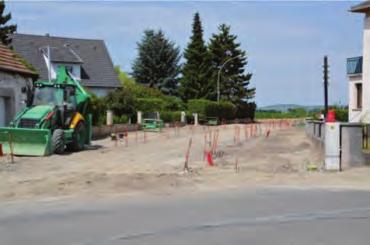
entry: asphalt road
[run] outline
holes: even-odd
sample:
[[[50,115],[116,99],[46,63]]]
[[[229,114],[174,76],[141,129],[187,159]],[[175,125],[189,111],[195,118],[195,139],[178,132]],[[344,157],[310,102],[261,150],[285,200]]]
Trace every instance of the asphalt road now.
[[[92,201],[73,201],[2,205],[0,211],[0,244],[34,245],[49,244],[55,245],[78,244],[154,244],[174,244],[275,244],[289,245],[294,244],[304,245],[323,244],[369,244],[370,232],[370,192],[350,190],[274,189],[220,191],[219,192],[197,193],[185,193],[168,196],[137,196],[115,199]]]

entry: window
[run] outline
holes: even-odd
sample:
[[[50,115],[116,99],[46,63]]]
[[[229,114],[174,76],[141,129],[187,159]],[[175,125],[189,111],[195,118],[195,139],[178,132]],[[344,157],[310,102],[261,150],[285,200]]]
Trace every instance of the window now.
[[[61,89],[49,86],[45,86],[47,87],[36,87],[35,90],[34,94],[33,103],[34,106],[39,105],[56,105],[61,106],[63,102],[63,90]]]
[[[71,74],[73,75],[73,66],[67,65],[65,66],[67,71]]]
[[[67,72],[68,72],[73,75],[74,75],[73,72],[73,66],[71,65],[60,65],[57,67],[64,66],[66,68]]]
[[[361,109],[362,107],[362,83],[357,83],[356,85],[355,83],[356,93],[356,107],[357,109]]]
[[[75,91],[74,87],[66,87],[65,90],[65,101],[67,104],[67,108],[70,110],[75,110],[77,106],[76,96],[75,95]]]

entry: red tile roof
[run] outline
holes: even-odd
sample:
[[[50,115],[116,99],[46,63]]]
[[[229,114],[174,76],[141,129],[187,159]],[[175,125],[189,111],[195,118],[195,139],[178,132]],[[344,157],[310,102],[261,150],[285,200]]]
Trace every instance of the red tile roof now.
[[[370,11],[370,1],[365,1],[363,2],[352,7],[351,6],[350,12],[359,13],[366,13]]]
[[[33,77],[37,76],[37,73],[33,71],[25,65],[20,56],[6,46],[2,44],[0,44],[0,70],[6,71],[8,72],[15,73],[27,76]]]

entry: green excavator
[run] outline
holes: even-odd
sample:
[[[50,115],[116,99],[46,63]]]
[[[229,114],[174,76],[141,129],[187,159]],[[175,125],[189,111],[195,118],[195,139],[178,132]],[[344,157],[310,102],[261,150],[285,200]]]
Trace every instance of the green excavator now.
[[[70,75],[64,66],[60,66],[57,71],[56,79],[48,81],[36,81],[32,89],[23,89],[28,95],[26,108],[16,115],[8,127],[0,128],[0,142],[3,152],[9,154],[31,156],[43,156],[50,155],[54,153],[61,154],[67,151],[79,151],[84,149],[85,145],[90,143],[92,131],[91,122],[91,116],[88,112],[90,97],[89,93],[83,88],[79,82]]]

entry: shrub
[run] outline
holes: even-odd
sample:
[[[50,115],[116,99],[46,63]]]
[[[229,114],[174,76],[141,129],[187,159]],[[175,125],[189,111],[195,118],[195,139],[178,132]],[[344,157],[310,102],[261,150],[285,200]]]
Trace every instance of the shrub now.
[[[148,97],[163,98],[165,95],[158,89],[154,88],[150,88],[141,84],[136,83],[135,79],[129,75],[125,72],[121,70],[119,66],[115,66],[114,68],[122,85],[124,89],[128,90],[134,97],[141,98],[150,98]]]
[[[135,104],[134,106],[135,101],[133,95],[126,89],[122,88],[111,92],[105,97],[105,101],[107,109],[109,109],[113,111],[114,115],[132,114],[135,113]]]
[[[125,115],[117,116],[119,115],[114,115],[113,118],[113,123],[116,124],[124,124],[128,123],[129,119],[130,118],[126,115]]]
[[[96,126],[101,125],[105,123],[106,111],[106,105],[104,101],[104,98],[100,97],[97,97],[95,94],[91,93],[91,97],[89,105],[89,113],[93,114],[92,115],[92,125]]]
[[[189,100],[187,104],[187,107],[190,114],[195,113],[201,114],[205,115],[206,107],[210,104],[214,102],[208,100],[202,99],[195,99],[193,100]]]
[[[150,88],[146,86],[139,84],[136,83],[132,84],[126,84],[125,88],[130,91],[133,95],[134,96],[138,98],[164,98],[165,96],[161,91],[155,88]]]
[[[179,111],[184,110],[185,107],[184,104],[180,98],[173,96],[166,96],[164,97],[165,105],[165,110],[168,111]]]
[[[249,103],[245,102],[238,105],[237,104],[236,111],[236,118],[241,119],[245,119],[250,118],[248,119],[254,120],[256,107],[256,104],[253,102]]]
[[[220,103],[214,102],[209,103],[206,107],[205,109],[205,113],[206,117],[216,117],[220,119],[223,119],[230,120],[235,118],[236,109],[235,105],[230,102],[222,101]]]
[[[226,101],[221,101],[220,103],[203,99],[198,99],[196,100],[189,100],[187,106],[188,106],[188,110],[187,115],[192,116],[192,113],[198,113],[198,117],[199,121],[204,121],[208,117],[215,117],[219,119],[223,119],[230,120],[235,118],[236,112],[236,106],[230,102]]]
[[[233,103],[224,101],[219,103],[219,118],[223,119],[232,120],[230,119],[235,119],[236,113],[237,108],[236,107]]]
[[[336,120],[342,122],[348,122],[348,108],[344,108],[337,107],[333,108],[335,111]]]
[[[160,113],[160,118],[166,123],[170,123],[179,122],[181,119],[181,112],[179,111],[163,111],[161,112]]]
[[[160,111],[164,110],[165,106],[165,102],[163,99],[157,98],[137,98],[135,101],[135,109],[138,111],[147,112],[151,112]]]

